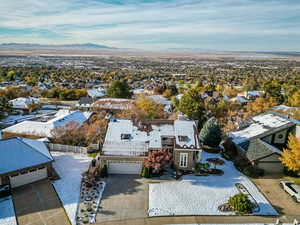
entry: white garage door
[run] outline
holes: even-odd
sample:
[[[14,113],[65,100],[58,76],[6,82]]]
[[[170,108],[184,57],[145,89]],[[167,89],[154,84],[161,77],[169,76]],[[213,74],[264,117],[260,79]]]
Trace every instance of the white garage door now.
[[[11,186],[12,188],[20,186],[26,184],[34,182],[42,179],[47,178],[47,168],[45,167],[38,169],[30,171],[27,171],[29,172],[23,174],[19,173],[18,175],[14,175],[9,177]]]
[[[108,173],[111,174],[140,174],[142,167],[142,163],[140,162],[109,162],[108,165]]]

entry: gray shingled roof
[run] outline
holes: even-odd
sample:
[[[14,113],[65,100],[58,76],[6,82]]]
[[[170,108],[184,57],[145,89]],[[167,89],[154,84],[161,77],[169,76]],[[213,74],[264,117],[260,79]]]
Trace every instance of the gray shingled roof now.
[[[258,159],[263,158],[274,153],[279,153],[279,150],[277,150],[276,152],[275,147],[273,147],[259,139],[252,139],[254,140],[249,140],[241,143],[237,145],[245,152],[245,153],[247,157],[250,161],[253,161]]]
[[[45,148],[39,149],[40,146],[45,144],[38,143],[35,145],[32,143],[40,141],[30,140],[29,143],[27,139],[17,138],[11,138],[7,139],[0,140],[0,174],[3,174],[34,166],[46,163],[53,161],[52,155],[48,153],[50,152],[45,152]]]

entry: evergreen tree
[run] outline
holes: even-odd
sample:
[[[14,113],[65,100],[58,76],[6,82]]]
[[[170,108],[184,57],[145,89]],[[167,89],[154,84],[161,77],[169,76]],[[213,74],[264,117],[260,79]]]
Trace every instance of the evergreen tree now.
[[[181,112],[187,115],[189,119],[193,120],[197,120],[201,121],[203,119],[204,111],[204,103],[200,93],[198,90],[193,88],[193,89],[188,90],[182,97],[178,104],[177,105],[177,109]]]
[[[132,94],[133,93],[129,90],[131,89],[127,82],[124,80],[116,80],[111,83],[107,91],[108,96],[114,98],[131,98]]]
[[[206,122],[200,132],[200,138],[203,142],[203,144],[212,147],[217,147],[220,143],[222,139],[221,137],[222,133],[219,125],[217,119],[216,119],[213,117],[206,121]]]

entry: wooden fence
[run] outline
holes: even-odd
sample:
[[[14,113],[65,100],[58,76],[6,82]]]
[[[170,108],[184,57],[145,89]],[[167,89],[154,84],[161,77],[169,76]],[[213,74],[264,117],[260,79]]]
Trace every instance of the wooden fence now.
[[[83,154],[87,154],[87,147],[75,146],[65,145],[59,144],[47,143],[47,145],[50,151],[54,151],[67,152],[79,153]]]

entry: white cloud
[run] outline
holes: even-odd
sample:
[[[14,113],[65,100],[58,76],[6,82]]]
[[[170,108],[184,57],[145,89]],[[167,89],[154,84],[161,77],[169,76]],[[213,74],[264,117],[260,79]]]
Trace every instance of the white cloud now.
[[[145,42],[149,42],[149,38],[158,43],[160,39],[170,38],[178,41],[179,45],[185,38],[204,39],[214,35],[221,37],[223,35],[227,36],[232,35],[257,37],[288,34],[300,36],[299,25],[300,27],[300,2],[296,1],[273,0],[267,1],[255,0],[186,0],[158,1],[150,3],[141,3],[137,1],[132,1],[127,4],[111,4],[89,0],[82,1],[74,0],[22,0],[8,0],[0,9],[0,27],[15,29],[31,29],[48,31],[61,36],[55,41],[66,42],[85,42],[89,41],[99,43],[109,42],[122,43],[128,47],[134,47],[134,42],[140,42],[143,37]],[[37,38],[47,40],[46,32]]]

